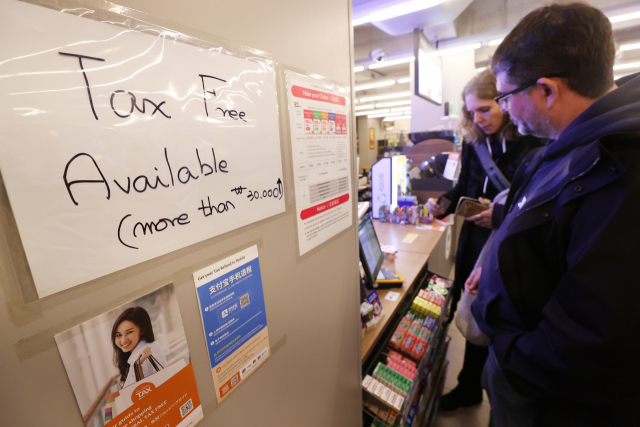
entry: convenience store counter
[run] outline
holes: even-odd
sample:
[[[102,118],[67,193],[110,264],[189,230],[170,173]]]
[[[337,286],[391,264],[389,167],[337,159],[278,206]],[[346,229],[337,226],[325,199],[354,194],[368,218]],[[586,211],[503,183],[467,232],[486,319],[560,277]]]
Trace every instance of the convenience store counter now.
[[[385,262],[382,268],[396,268],[405,280],[402,288],[398,288],[377,291],[385,314],[376,327],[366,332],[361,341],[361,359],[363,363],[367,358],[385,331],[388,324],[394,317],[398,309],[406,299],[411,297],[412,291],[418,284],[421,272],[426,269],[429,258],[434,249],[446,231],[446,225],[443,231],[418,229],[417,226],[401,226],[396,224],[384,223],[374,220],[373,223],[380,243],[395,246],[398,250],[394,263]],[[384,299],[388,292],[397,292],[401,294],[395,302]],[[417,234],[412,243],[402,242],[408,234]]]

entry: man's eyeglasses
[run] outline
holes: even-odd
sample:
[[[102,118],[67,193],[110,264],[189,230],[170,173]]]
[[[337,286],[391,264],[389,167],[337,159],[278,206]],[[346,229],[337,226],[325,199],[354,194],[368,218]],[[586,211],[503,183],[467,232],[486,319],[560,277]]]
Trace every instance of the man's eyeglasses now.
[[[536,80],[526,83],[507,93],[498,96],[493,99],[498,103],[500,108],[505,109],[507,108],[508,100],[511,96],[520,92],[536,84],[537,82],[537,78]]]
[[[508,100],[511,96],[520,92],[536,84],[537,84],[538,78],[536,80],[528,82],[507,93],[498,96],[493,99],[498,103],[498,104],[501,109],[506,110],[508,104]],[[548,78],[563,78],[563,76],[558,74],[553,74],[546,77]]]

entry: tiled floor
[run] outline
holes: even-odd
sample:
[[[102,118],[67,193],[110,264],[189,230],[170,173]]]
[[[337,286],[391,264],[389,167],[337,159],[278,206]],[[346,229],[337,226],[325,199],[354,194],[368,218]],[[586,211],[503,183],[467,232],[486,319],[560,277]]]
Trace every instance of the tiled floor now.
[[[487,427],[489,422],[490,406],[488,399],[485,392],[484,400],[480,405],[470,408],[462,408],[452,413],[446,414],[438,413],[434,427]],[[445,394],[454,388],[457,384],[457,377],[462,367],[464,355],[465,344],[465,340],[453,322],[449,328],[449,335],[451,339],[447,357],[449,362],[444,390]]]

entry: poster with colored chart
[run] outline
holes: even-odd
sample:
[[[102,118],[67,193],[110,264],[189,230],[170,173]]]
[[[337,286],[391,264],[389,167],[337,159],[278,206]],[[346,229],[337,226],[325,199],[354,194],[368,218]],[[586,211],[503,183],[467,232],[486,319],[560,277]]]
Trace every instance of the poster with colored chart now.
[[[176,427],[191,427],[204,418],[178,303],[173,284],[169,284],[156,290],[86,321],[55,336],[55,340],[67,373],[68,378],[86,427],[142,427],[149,426]]]
[[[351,143],[348,120],[350,105],[350,97],[348,88],[306,76],[290,71],[285,71],[287,88],[296,201],[299,250],[300,256],[308,252],[350,226],[352,221],[351,178]]]
[[[234,255],[217,262],[193,274],[199,302],[218,404],[223,400],[252,374],[270,355],[269,338],[257,246],[253,246]]]

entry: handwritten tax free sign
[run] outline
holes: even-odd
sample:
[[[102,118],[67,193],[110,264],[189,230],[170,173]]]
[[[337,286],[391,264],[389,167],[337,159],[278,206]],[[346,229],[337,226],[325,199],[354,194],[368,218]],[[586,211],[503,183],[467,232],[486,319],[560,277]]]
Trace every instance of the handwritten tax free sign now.
[[[39,296],[45,296],[285,211],[274,70],[270,62],[250,60],[178,42],[168,33],[142,33],[16,1],[0,0],[0,167]]]

